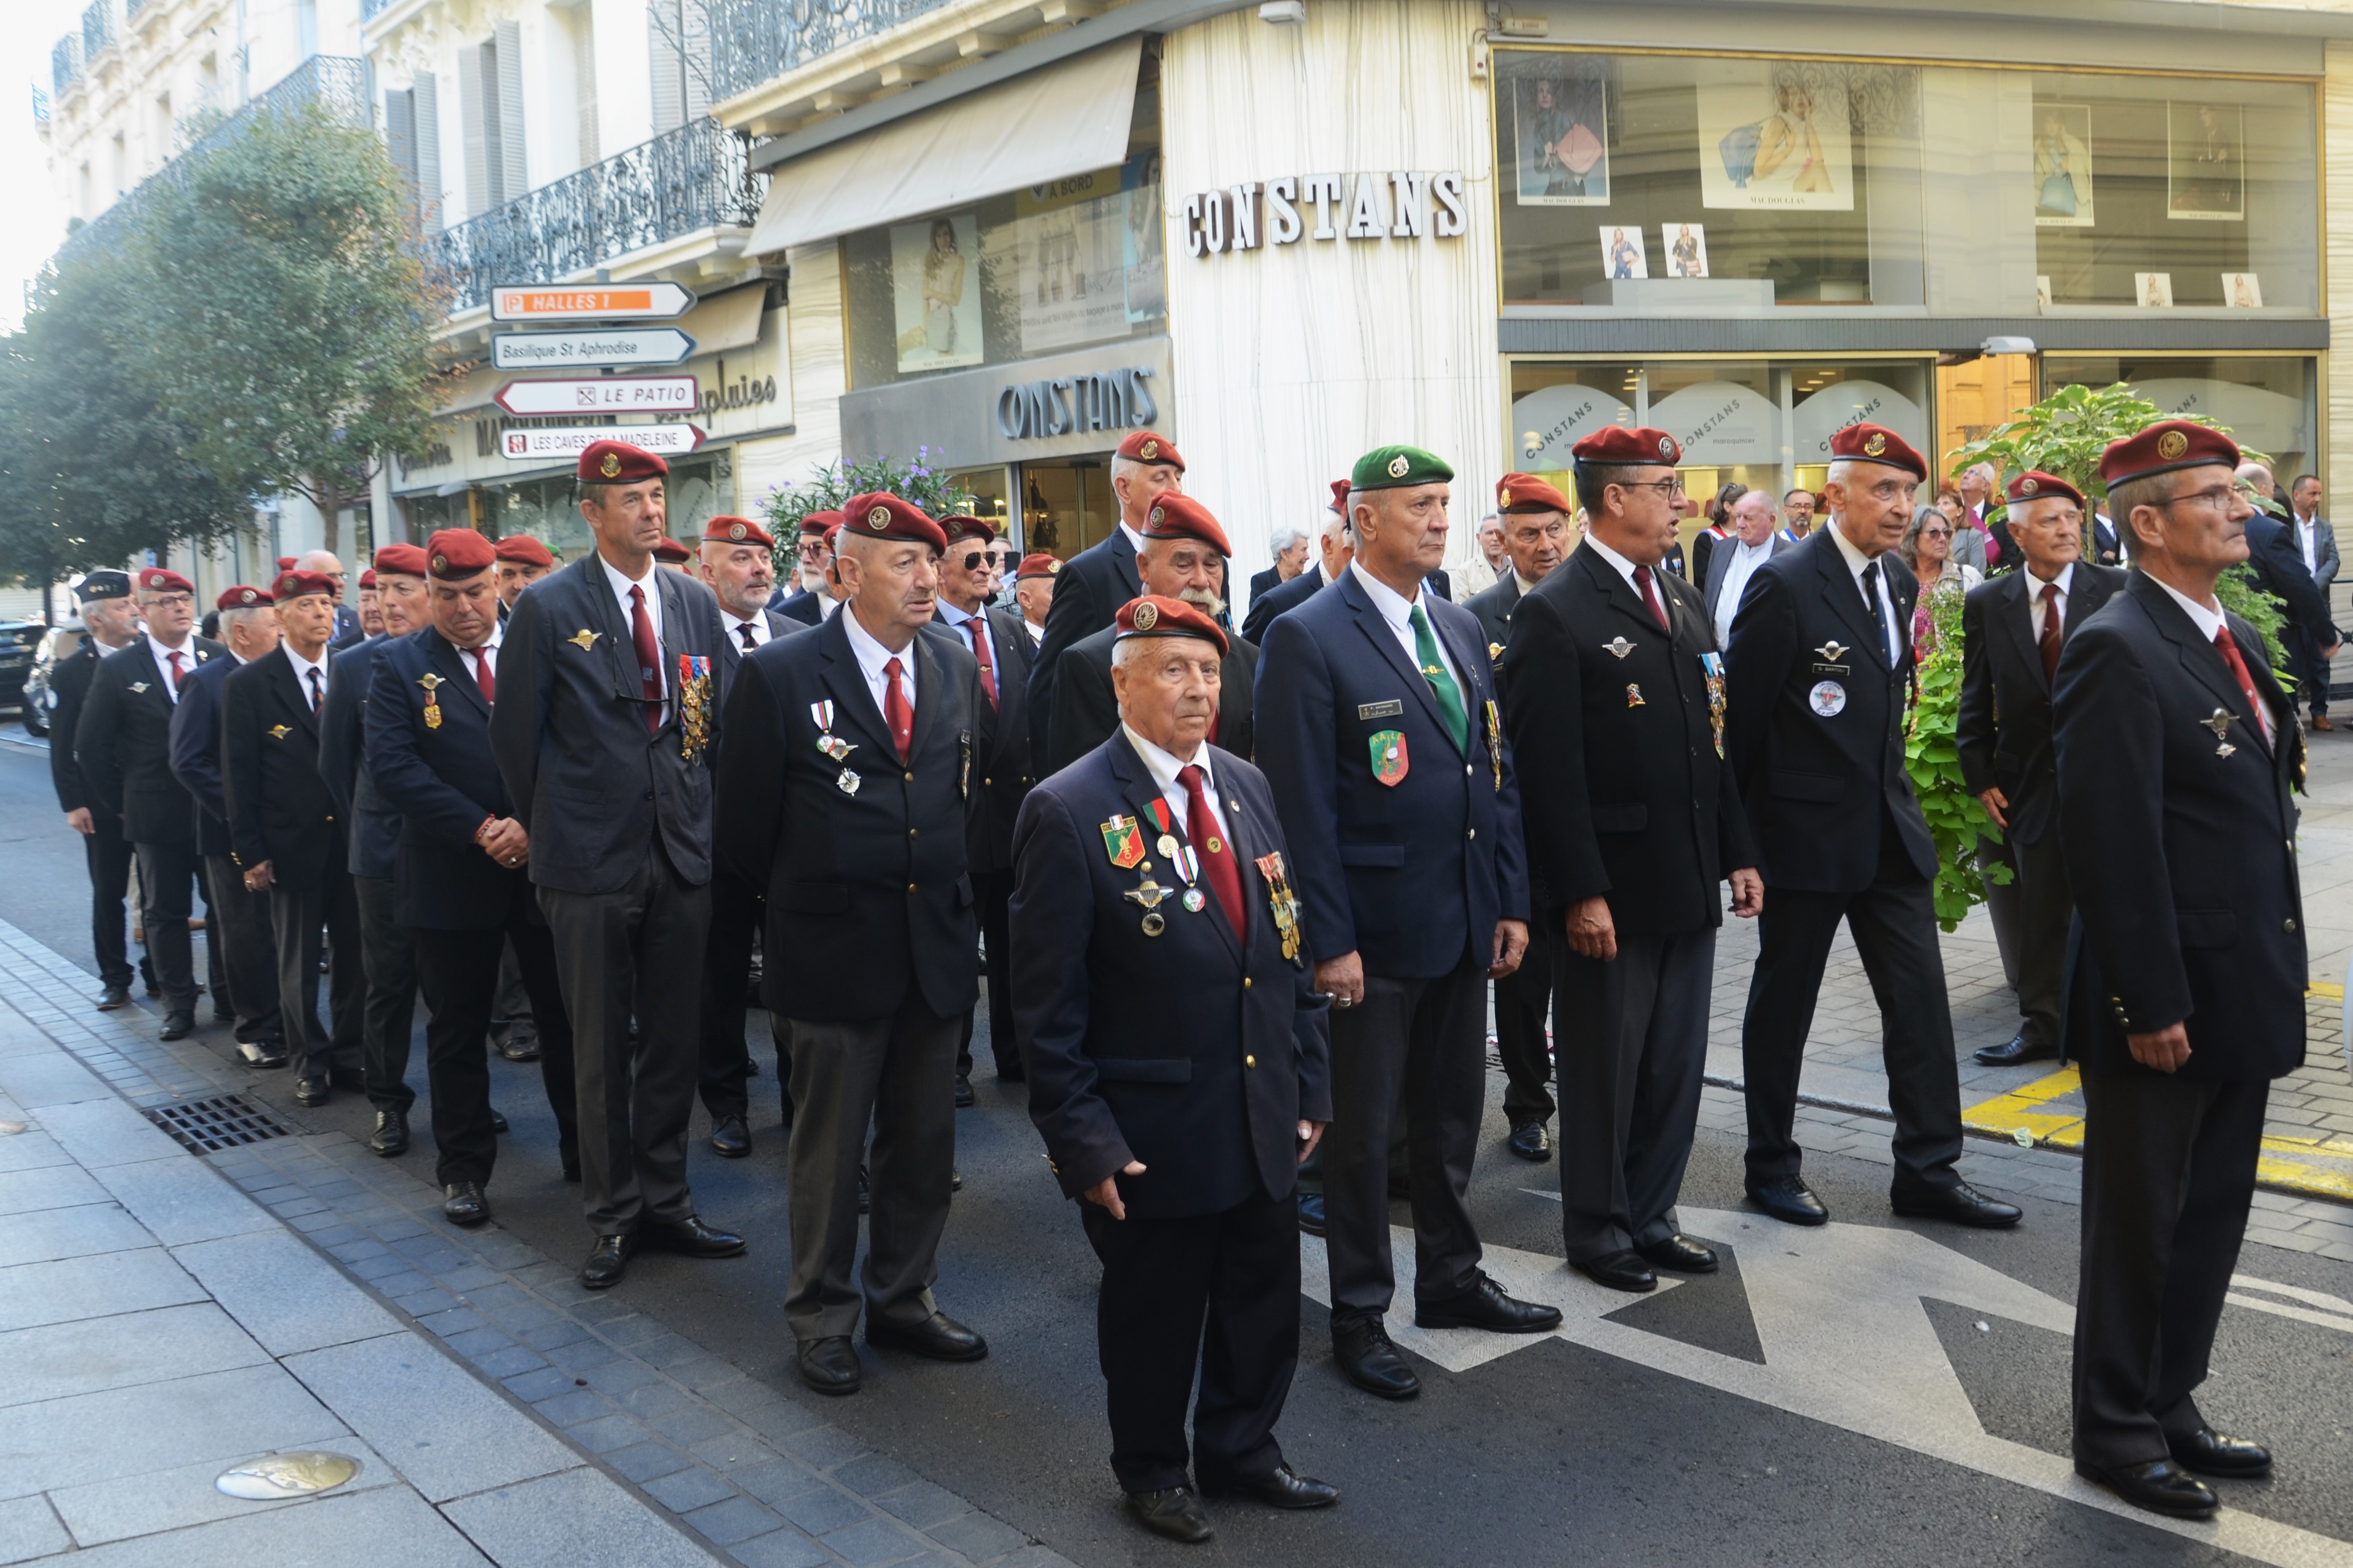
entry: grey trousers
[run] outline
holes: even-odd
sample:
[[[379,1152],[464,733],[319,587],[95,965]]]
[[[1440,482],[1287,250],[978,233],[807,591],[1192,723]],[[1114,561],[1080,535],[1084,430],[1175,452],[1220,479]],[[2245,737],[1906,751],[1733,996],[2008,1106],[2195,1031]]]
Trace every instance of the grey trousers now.
[[[380,1110],[409,1111],[417,1097],[406,1081],[418,989],[416,942],[412,931],[396,924],[395,883],[388,879],[354,876],[367,984],[364,1017],[362,1051],[369,1100]]]
[[[1704,1076],[1715,929],[1670,934],[1620,934],[1617,957],[1606,962],[1580,956],[1563,942],[1556,1029],[1562,1122],[1558,1153],[1567,1258],[1579,1263],[1667,1240],[1678,1231],[1672,1210],[1691,1152]]]
[[[2010,843],[2010,863],[2017,873],[2018,992],[2023,1033],[2030,1046],[2056,1048],[2062,1046],[2061,1007],[2068,938],[2073,914],[2072,891],[2055,823],[2034,844]]]
[[[2023,936],[2021,928],[2020,883],[2015,876],[2008,884],[1997,882],[1992,873],[1995,867],[2008,867],[2016,871],[2013,847],[2006,837],[2000,845],[1981,837],[1978,848],[1978,866],[1984,879],[1988,912],[2007,984],[2014,993],[2022,990]]]
[[[274,882],[269,893],[276,956],[280,1014],[289,1064],[298,1080],[363,1074],[363,1008],[365,989],[358,913],[351,876],[338,865],[326,870],[316,884],[302,889]],[[317,1016],[322,928],[331,962],[329,986],[331,1028],[322,1034]]]
[[[851,1334],[859,1321],[861,1292],[851,1274],[858,1244],[857,1178],[871,1121],[869,1248],[863,1273],[863,1301],[873,1317],[898,1323],[920,1323],[935,1310],[936,1253],[950,1210],[955,1156],[954,1069],[963,1020],[934,1016],[914,994],[891,1017],[853,1022],[791,1021],[790,1088],[795,1106],[788,1155],[787,1198],[791,1237],[791,1277],[784,1308],[789,1328],[800,1342]]]
[[[142,905],[142,922],[162,1002],[166,1011],[194,1011],[199,988],[194,972],[193,938],[188,925],[194,911],[194,888],[203,868],[200,856],[195,850],[152,843],[134,844]]]
[[[244,886],[241,870],[228,856],[206,858],[208,889],[206,946],[222,962],[227,989],[224,996],[236,1014],[235,1038],[243,1045],[281,1039],[282,1031],[269,893],[248,891]]]
[[[649,844],[638,871],[617,891],[594,895],[539,888],[538,898],[552,935],[565,1006],[572,1025],[585,1218],[598,1236],[632,1234],[644,1220],[680,1223],[695,1213],[686,1173],[686,1141],[699,1062],[699,976],[709,921],[709,888],[681,879],[657,845]],[[639,1027],[633,1046],[630,1028],[633,1015]]]

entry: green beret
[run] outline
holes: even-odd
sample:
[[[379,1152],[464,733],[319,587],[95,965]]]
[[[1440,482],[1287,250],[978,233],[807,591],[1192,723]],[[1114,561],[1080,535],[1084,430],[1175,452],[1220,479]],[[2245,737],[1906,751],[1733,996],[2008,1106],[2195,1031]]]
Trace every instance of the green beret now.
[[[1391,445],[1378,447],[1360,458],[1353,468],[1350,484],[1354,490],[1370,490],[1417,486],[1447,481],[1454,477],[1452,468],[1433,454],[1409,445]]]

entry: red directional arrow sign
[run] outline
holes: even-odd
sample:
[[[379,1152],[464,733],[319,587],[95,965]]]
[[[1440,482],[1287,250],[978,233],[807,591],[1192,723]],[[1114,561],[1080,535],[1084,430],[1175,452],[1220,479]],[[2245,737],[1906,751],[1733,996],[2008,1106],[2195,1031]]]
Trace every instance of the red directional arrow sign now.
[[[692,375],[645,375],[510,381],[494,395],[494,403],[509,414],[522,416],[556,416],[589,414],[653,413],[691,413],[700,410],[702,396],[698,380]]]

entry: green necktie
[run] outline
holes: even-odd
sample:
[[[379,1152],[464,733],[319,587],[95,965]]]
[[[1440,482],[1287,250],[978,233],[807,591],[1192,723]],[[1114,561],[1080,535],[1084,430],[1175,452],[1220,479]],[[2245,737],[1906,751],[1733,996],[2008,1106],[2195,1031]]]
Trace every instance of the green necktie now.
[[[1417,656],[1423,674],[1431,688],[1441,714],[1457,748],[1467,757],[1470,748],[1470,727],[1460,689],[1447,668],[1421,603],[1418,601],[1409,608],[1409,620],[1415,634]]]

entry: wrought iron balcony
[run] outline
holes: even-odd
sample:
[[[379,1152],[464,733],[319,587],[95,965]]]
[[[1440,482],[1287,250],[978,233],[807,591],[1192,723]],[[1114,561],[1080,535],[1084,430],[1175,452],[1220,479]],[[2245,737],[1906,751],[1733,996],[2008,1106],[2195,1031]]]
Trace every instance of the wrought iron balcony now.
[[[82,70],[81,43],[79,35],[69,34],[58,39],[51,50],[53,91],[60,97],[81,79]]]
[[[939,8],[946,0],[681,0],[686,38],[678,41],[691,69],[703,73],[710,101],[719,103],[842,47],[872,37],[902,22]],[[656,8],[656,17],[666,20],[664,7]]]
[[[395,0],[361,0],[361,18],[364,24],[372,20],[393,4]]]
[[[100,51],[113,43],[116,36],[114,0],[94,0],[81,13],[81,34],[84,60],[94,60]]]
[[[50,97],[36,83],[31,86],[33,117],[37,123],[47,123],[50,118]]]
[[[452,312],[483,305],[491,288],[501,283],[556,281],[598,268],[618,258],[711,227],[748,226],[758,217],[767,177],[748,171],[744,142],[707,117],[688,123],[446,230],[437,239],[438,265],[454,290]]]

